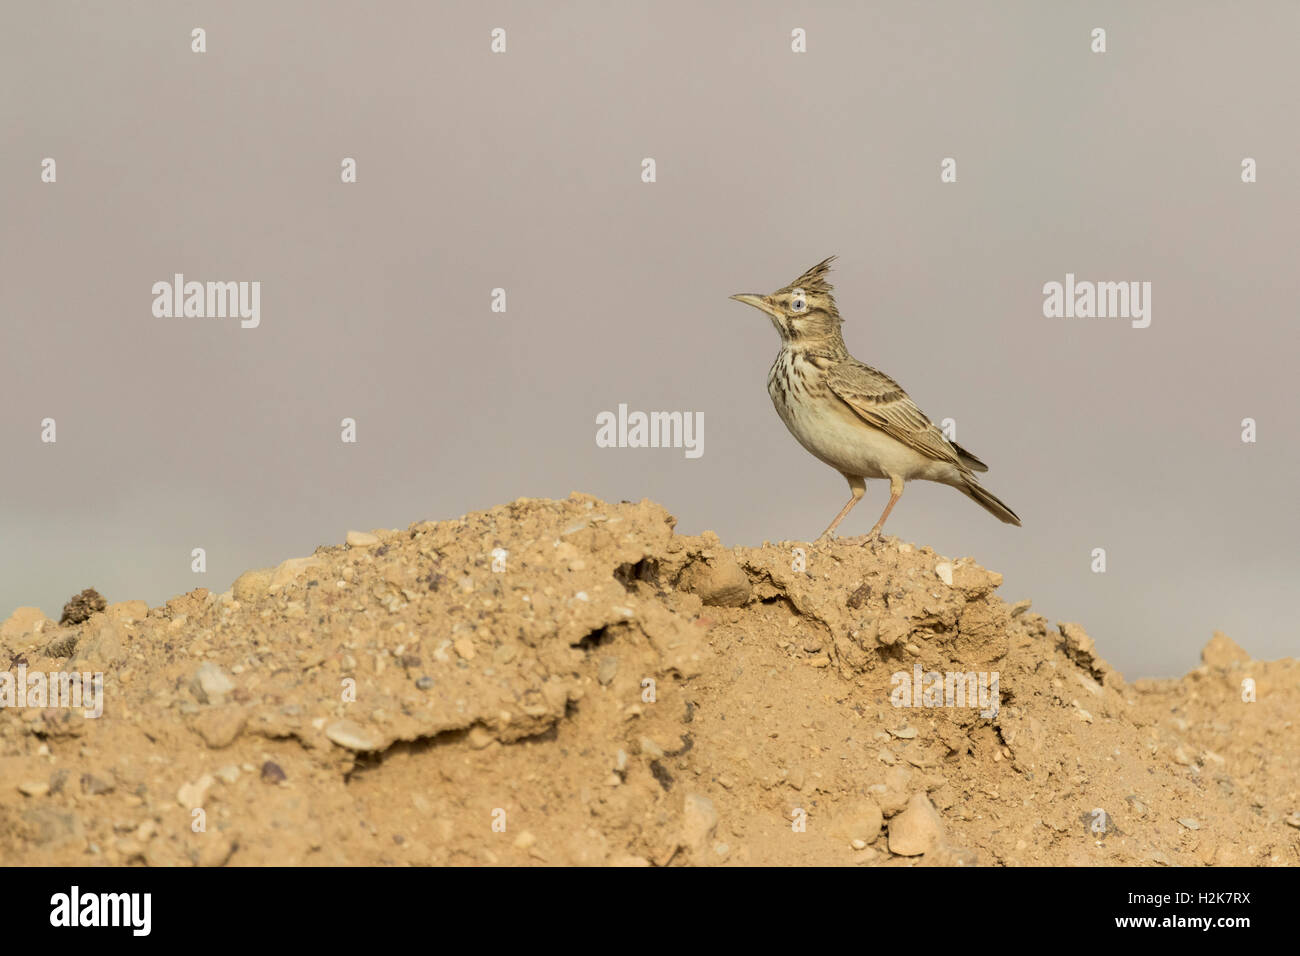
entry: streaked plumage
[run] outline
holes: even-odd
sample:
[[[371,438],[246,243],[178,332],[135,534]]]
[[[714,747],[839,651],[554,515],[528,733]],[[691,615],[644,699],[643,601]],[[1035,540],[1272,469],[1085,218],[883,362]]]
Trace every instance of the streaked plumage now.
[[[780,417],[800,444],[818,459],[844,474],[854,494],[823,535],[829,535],[862,496],[865,478],[889,478],[892,498],[871,533],[877,535],[901,493],[905,480],[920,479],[942,482],[958,489],[1005,522],[1020,525],[1017,515],[977,482],[974,473],[989,470],[980,459],[945,437],[893,378],[852,358],[844,344],[840,330],[841,320],[826,275],[832,256],[770,296],[742,294],[731,297],[765,312],[782,337],[782,348],[768,374],[768,392]]]

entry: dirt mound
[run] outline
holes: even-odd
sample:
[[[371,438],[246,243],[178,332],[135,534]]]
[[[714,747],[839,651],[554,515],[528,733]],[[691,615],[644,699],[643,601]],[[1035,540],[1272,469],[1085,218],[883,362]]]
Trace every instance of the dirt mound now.
[[[1293,660],[1257,664],[1220,634],[1204,650],[1205,665],[1179,680],[1126,683],[1101,660],[1084,630],[998,599],[999,574],[890,539],[872,548],[858,540],[726,549],[714,535],[676,536],[671,515],[652,502],[610,504],[577,493],[564,501],[522,500],[459,519],[348,536],[348,543],[241,576],[222,596],[200,589],[149,610],[141,601],[114,604],[73,626],[23,608],[0,627],[0,757],[0,862],[7,864],[864,864],[1295,864],[1300,861],[1300,669]],[[48,673],[102,673],[102,716],[90,720],[93,680],[80,707],[55,706],[70,687]]]

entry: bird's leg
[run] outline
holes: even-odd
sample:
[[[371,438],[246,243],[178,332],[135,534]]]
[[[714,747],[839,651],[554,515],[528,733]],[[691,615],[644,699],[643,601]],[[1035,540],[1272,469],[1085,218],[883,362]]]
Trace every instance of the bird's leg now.
[[[891,487],[891,496],[879,519],[868,535],[868,539],[873,542],[879,540],[881,536],[881,531],[886,520],[895,505],[901,497],[903,492],[904,482],[902,478],[892,475],[890,479]]]
[[[838,525],[861,499],[865,491],[865,480],[861,477],[852,477],[846,476],[849,482],[852,494],[849,500],[818,539],[819,541],[829,538],[832,533]]]

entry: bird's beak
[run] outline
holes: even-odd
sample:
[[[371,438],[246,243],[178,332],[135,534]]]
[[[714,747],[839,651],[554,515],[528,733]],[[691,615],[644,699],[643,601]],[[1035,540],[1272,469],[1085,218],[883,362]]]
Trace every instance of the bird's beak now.
[[[729,297],[735,300],[752,306],[772,316],[779,316],[779,312],[773,304],[770,297],[757,294],[736,294]]]

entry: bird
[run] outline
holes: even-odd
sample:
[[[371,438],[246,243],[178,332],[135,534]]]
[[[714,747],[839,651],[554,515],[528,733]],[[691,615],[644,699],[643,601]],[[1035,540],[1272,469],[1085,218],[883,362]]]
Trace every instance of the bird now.
[[[849,483],[852,495],[818,540],[828,539],[864,495],[866,478],[888,478],[891,496],[866,541],[878,543],[885,522],[901,497],[906,480],[933,480],[956,488],[1005,523],[1021,526],[1020,518],[1007,505],[980,484],[974,473],[989,470],[982,460],[945,436],[893,378],[855,359],[846,348],[841,331],[842,321],[826,277],[835,255],[808,269],[791,283],[768,295],[743,293],[730,296],[765,313],[781,337],[781,348],[768,374],[768,392],[778,414],[795,439],[813,456],[841,473]]]

